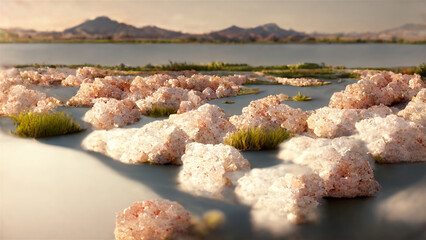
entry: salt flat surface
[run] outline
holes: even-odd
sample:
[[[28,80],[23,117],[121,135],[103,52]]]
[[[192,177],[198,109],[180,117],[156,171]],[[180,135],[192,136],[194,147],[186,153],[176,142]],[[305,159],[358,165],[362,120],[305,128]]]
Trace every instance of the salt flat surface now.
[[[350,199],[324,199],[320,201],[318,220],[311,224],[289,226],[284,235],[274,236],[266,232],[253,229],[250,222],[250,208],[234,202],[226,202],[198,197],[179,191],[176,179],[181,167],[175,166],[161,166],[145,164],[137,165],[127,165],[100,154],[84,151],[79,144],[92,130],[76,134],[39,140],[23,139],[10,135],[9,131],[13,126],[10,118],[0,117],[0,239],[114,239],[115,213],[130,206],[133,202],[161,198],[179,202],[192,214],[199,215],[210,209],[219,209],[224,212],[227,218],[226,226],[215,234],[217,239],[286,239],[290,238],[311,239],[424,239],[426,235],[426,211],[425,207],[426,163],[375,164],[374,169],[375,177],[382,187],[375,197]],[[313,102],[286,102],[289,106],[310,110],[326,106],[333,92],[342,90],[350,81],[337,84],[334,80],[332,85],[306,88],[286,86],[251,86],[262,89],[259,94],[220,99],[210,102],[223,108],[226,114],[241,114],[241,109],[253,100],[281,93],[293,96],[299,91],[313,98]],[[242,152],[243,156],[248,160],[253,168],[264,168],[281,163],[276,151]],[[66,110],[81,120],[88,108],[75,108],[63,107],[59,110]],[[124,128],[140,127],[156,119],[143,116],[139,122]],[[60,89],[55,91],[46,91],[47,95],[51,96],[65,90]],[[234,100],[236,104],[221,104],[225,100]]]

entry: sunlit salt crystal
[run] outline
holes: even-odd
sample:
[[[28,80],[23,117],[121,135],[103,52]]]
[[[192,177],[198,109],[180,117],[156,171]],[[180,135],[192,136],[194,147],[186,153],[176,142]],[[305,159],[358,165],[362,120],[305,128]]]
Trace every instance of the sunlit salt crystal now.
[[[171,122],[165,120],[163,121],[157,121],[149,123],[138,129],[114,129],[106,131],[102,130],[95,131],[88,135],[83,141],[82,146],[86,149],[104,154],[122,162],[132,164],[146,162],[158,164],[181,164],[180,158],[183,154],[188,137],[186,133]]]
[[[390,105],[394,103],[408,101],[420,91],[421,89],[426,87],[426,84],[419,74],[410,75],[396,74],[392,72],[380,72],[373,74],[364,74],[361,80],[354,84],[348,85],[344,91],[334,93],[330,100],[329,106],[335,108],[356,109],[367,108],[371,106],[381,104]]]
[[[202,95],[203,93],[205,99],[208,101],[210,101],[218,98],[215,91],[214,91],[209,87],[205,88],[202,92]]]
[[[374,106],[367,109],[344,109],[325,107],[315,110],[315,112],[308,117],[307,122],[308,127],[316,136],[321,137],[331,138],[349,135],[355,133],[355,123],[363,119],[371,118],[379,116],[383,117],[387,115],[392,114],[392,110],[384,105]]]
[[[310,78],[288,78],[276,77],[275,80],[283,85],[287,85],[303,87],[310,86],[319,86],[321,85],[330,84],[330,82],[326,82],[322,80]]]
[[[68,73],[64,70],[62,70],[54,68],[50,68],[46,67],[48,68],[40,68],[33,70],[25,70],[20,72],[20,75],[22,78],[30,80],[32,84],[44,85],[46,86],[61,82],[63,80],[68,76]]]
[[[126,100],[118,100],[111,98],[100,98],[96,99],[93,107],[84,116],[83,120],[90,123],[97,128],[102,129],[110,129],[116,127],[126,126],[139,120],[141,116],[141,114],[134,103],[130,101]]]
[[[184,131],[185,131],[191,141],[207,144],[215,144],[223,142],[223,138],[227,133],[235,130],[235,128],[226,118],[224,113],[222,109],[215,105],[205,104],[194,110],[180,114],[174,114],[170,115],[169,120],[175,124],[179,127]]]
[[[157,74],[155,75],[146,77],[142,77],[138,76],[132,81],[129,90],[129,98],[134,101],[136,101],[142,99],[153,94],[159,88],[164,86],[167,81],[174,78],[173,76],[164,74]],[[173,87],[177,87],[175,84]]]
[[[114,81],[110,79],[106,79],[96,78],[93,83],[82,83],[76,95],[71,98],[67,103],[67,105],[72,106],[93,106],[95,99],[104,97],[107,98],[114,98],[120,100],[124,97],[124,92],[122,88],[121,90],[117,83],[113,83]]]
[[[388,115],[386,118],[379,117],[363,120],[357,123],[356,124],[356,128],[359,133],[359,137],[366,143],[369,150],[375,157],[376,161],[389,163],[404,162],[426,161],[426,133],[422,126],[410,121],[396,115]]]
[[[9,87],[6,92],[2,92],[0,95],[0,114],[8,115],[15,114],[27,111],[42,112],[47,112],[60,105],[60,101],[56,99],[51,97],[47,97],[44,93],[37,91],[28,89],[24,86],[20,85],[14,85]]]
[[[215,198],[221,198],[225,187],[233,185],[227,174],[237,171],[250,169],[250,163],[242,156],[238,150],[231,146],[222,144],[213,145],[211,144],[191,143],[186,146],[185,154],[182,157],[183,166],[178,176],[178,182],[180,183],[180,187],[185,191],[201,196]]]
[[[412,121],[421,125],[425,128],[426,128],[426,88],[423,88],[407,105],[402,111],[398,112],[398,115],[402,117],[407,120]]]
[[[332,139],[316,139],[304,136],[299,136],[291,139],[281,144],[281,149],[279,154],[279,158],[285,161],[308,166],[322,178],[324,182],[326,191],[326,196],[331,197],[345,197],[349,198],[363,196],[373,196],[379,189],[379,185],[375,179],[369,162],[372,158],[363,142],[352,137],[343,137]]]
[[[83,67],[81,68],[77,68],[76,72],[76,76],[80,78],[90,78],[88,79],[102,78],[106,76],[105,70],[99,69],[100,68],[88,67]]]
[[[297,133],[305,132],[306,126],[306,120],[310,114],[300,109],[294,109],[285,104],[281,104],[279,97],[275,96],[269,96],[255,101],[251,101],[249,105],[242,110],[242,115],[235,115],[230,118],[230,122],[235,125],[237,129],[245,129],[253,127],[276,128],[283,127],[290,131]]]
[[[172,238],[176,234],[181,234],[187,231],[191,224],[189,212],[186,211],[181,205],[176,202],[171,202],[167,200],[151,200],[153,201],[136,202],[131,206],[118,213],[116,219],[116,224],[114,232],[115,238],[117,240],[125,240],[154,239],[163,240]]]

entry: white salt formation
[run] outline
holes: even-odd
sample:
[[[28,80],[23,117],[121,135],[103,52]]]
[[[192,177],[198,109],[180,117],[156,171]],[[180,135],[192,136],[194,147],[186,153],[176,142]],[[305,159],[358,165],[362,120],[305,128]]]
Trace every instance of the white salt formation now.
[[[205,104],[195,110],[181,114],[171,114],[168,120],[183,130],[188,136],[190,141],[192,141],[207,144],[214,144],[223,143],[223,139],[227,133],[235,130],[235,128],[226,118],[224,113],[222,109],[215,105]]]
[[[84,67],[82,68],[77,68],[76,73],[75,75],[69,75],[61,82],[63,86],[74,86],[78,87],[79,86],[83,83],[91,83],[93,82],[95,78],[101,78],[105,77],[105,72],[104,70],[92,67]]]
[[[245,204],[253,206],[252,217],[265,224],[273,224],[269,219],[276,219],[280,221],[286,219],[293,223],[303,223],[312,220],[318,203],[318,199],[322,198],[325,194],[325,190],[323,180],[309,168],[296,165],[287,165],[281,164],[281,165],[263,169],[254,169],[247,173],[242,177],[238,179],[238,183],[236,187],[235,192],[239,200]]]
[[[288,78],[276,77],[275,80],[283,85],[287,85],[303,87],[314,86],[320,86],[324,85],[331,84],[331,82],[326,82],[322,80],[310,78]]]
[[[426,84],[419,74],[410,75],[396,74],[392,72],[385,72],[375,73],[373,73],[364,75],[361,80],[354,84],[348,85],[344,91],[334,93],[330,100],[329,107],[347,109],[356,109],[367,108],[371,106],[380,104],[389,105],[400,102],[407,102],[421,90],[421,89],[426,87]]]
[[[390,115],[384,118],[379,117],[363,120],[356,124],[356,128],[359,133],[359,137],[366,143],[371,154],[375,157],[376,161],[386,163],[407,162],[426,161],[426,132],[422,126],[413,122],[405,120],[405,119],[396,115]]]
[[[306,127],[306,121],[309,116],[309,114],[300,109],[294,109],[285,104],[282,104],[279,97],[275,96],[269,96],[252,102],[248,106],[242,109],[242,115],[235,115],[230,118],[230,122],[235,125],[237,129],[247,129],[253,127],[276,128],[281,127],[295,133],[300,133],[305,131]]]
[[[281,144],[281,150],[278,157],[284,161],[304,165],[309,167],[323,179],[325,186],[327,197],[346,198],[350,198],[364,196],[373,196],[379,189],[379,185],[375,179],[369,162],[372,158],[362,141],[349,137],[343,137],[332,139],[315,139],[304,136],[299,136],[291,139]]]
[[[185,154],[182,157],[183,166],[178,176],[178,181],[183,190],[200,196],[215,198],[222,198],[222,193],[226,187],[231,186],[232,184],[229,174],[236,171],[251,169],[248,161],[242,156],[238,150],[231,146],[222,144],[217,145],[196,143],[191,143],[186,146]]]
[[[398,112],[398,115],[409,121],[412,121],[421,125],[425,128],[426,128],[426,88],[423,88],[408,104],[402,111]]]
[[[60,101],[57,99],[51,97],[47,97],[44,93],[37,91],[28,89],[24,86],[20,85],[13,85],[1,92],[0,93],[0,115],[5,115],[16,114],[27,111],[40,112],[47,112],[60,105]]]
[[[21,78],[26,79],[31,81],[31,84],[48,86],[54,84],[60,83],[63,80],[68,76],[68,70],[64,69],[52,68],[46,67],[48,68],[39,68],[32,70],[24,70],[20,72],[20,74]]]
[[[141,118],[141,113],[137,108],[134,102],[127,100],[118,100],[111,98],[96,98],[94,105],[84,116],[83,120],[90,123],[94,126],[99,129],[110,129],[115,127],[119,127],[128,125],[137,121]]]
[[[392,114],[392,110],[390,108],[383,105],[375,106],[366,109],[344,109],[325,107],[317,109],[313,114],[311,114],[307,120],[307,125],[310,131],[311,131],[318,137],[333,138],[343,136],[351,135],[356,132],[355,123],[360,121],[364,119],[376,117],[384,117],[387,115]]]
[[[181,164],[180,158],[184,152],[188,137],[185,132],[169,121],[156,121],[145,125],[141,128],[137,129],[113,129],[108,131],[102,130],[95,131],[90,134],[83,140],[82,145],[84,149],[102,153],[114,159],[125,163],[132,164],[147,162],[157,164]]]
[[[131,206],[118,213],[116,219],[116,226],[114,231],[115,239],[118,240],[139,240],[143,239],[160,240],[171,239],[176,234],[181,234],[186,232],[191,225],[189,212],[186,211],[179,203],[166,200],[151,200],[153,201],[136,202]]]

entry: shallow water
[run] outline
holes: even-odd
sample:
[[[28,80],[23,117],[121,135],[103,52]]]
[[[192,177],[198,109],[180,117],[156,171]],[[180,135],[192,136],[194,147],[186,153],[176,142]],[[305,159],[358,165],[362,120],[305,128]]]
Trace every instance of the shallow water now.
[[[300,62],[307,62],[324,63],[335,66],[342,65],[349,67],[382,67],[415,66],[426,62],[426,44],[407,45],[403,44],[376,44],[372,43],[360,44],[117,44],[98,44],[90,43],[82,44],[16,43],[0,43],[0,65],[9,65],[43,63],[48,64],[78,64],[91,63],[105,65],[117,65],[123,63],[127,65],[136,66],[151,64],[166,64],[170,61],[200,63],[206,63],[216,61],[221,61],[231,63],[246,63],[252,65],[275,65],[296,64]]]
[[[426,192],[426,164],[375,164],[375,176],[382,188],[375,197],[351,199],[324,199],[318,208],[319,218],[317,222],[293,227],[283,236],[273,236],[266,232],[253,229],[250,223],[249,208],[235,203],[196,197],[177,189],[176,177],[180,167],[143,164],[139,165],[127,165],[100,154],[82,150],[80,146],[82,140],[89,134],[91,130],[76,134],[39,140],[17,138],[7,133],[13,126],[10,118],[0,117],[0,177],[1,182],[0,197],[0,239],[113,239],[113,232],[115,221],[115,213],[131,205],[133,202],[157,198],[164,198],[179,202],[193,214],[198,215],[210,209],[219,209],[227,215],[226,226],[215,234],[217,239],[405,239],[423,239],[426,235],[426,212],[424,207]],[[292,106],[310,110],[327,105],[331,94],[344,88],[350,81],[343,82],[321,87],[297,87],[273,85],[253,86],[263,90],[258,94],[227,98],[234,100],[236,104],[222,104],[223,98],[212,102],[224,108],[228,114],[240,114],[242,107],[248,105],[249,101],[273,94],[284,93],[293,97],[299,91],[314,98],[311,102],[286,102]],[[257,152],[242,152],[254,168],[262,168],[281,163],[276,157],[278,150]],[[71,113],[79,120],[89,108],[71,108],[61,108]],[[48,95],[54,96],[58,94],[72,95],[73,88],[46,91]],[[156,119],[144,116],[141,121],[128,127],[139,127]]]

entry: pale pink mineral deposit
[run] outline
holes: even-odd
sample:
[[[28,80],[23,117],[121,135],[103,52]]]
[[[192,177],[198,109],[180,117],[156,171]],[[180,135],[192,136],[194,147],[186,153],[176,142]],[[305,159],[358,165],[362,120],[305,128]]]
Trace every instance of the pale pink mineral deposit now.
[[[276,77],[275,80],[283,85],[287,85],[303,87],[312,86],[319,86],[329,84],[332,82],[326,82],[322,80],[310,78],[288,78]]]
[[[129,207],[118,213],[116,219],[116,226],[114,231],[115,239],[118,240],[163,240],[172,238],[176,234],[181,234],[186,232],[191,225],[189,212],[186,211],[179,203],[166,200],[150,200],[152,201],[136,202]]]
[[[93,106],[95,99],[103,97],[108,98],[114,98],[120,100],[125,96],[124,89],[120,89],[121,85],[110,79],[96,78],[93,83],[87,82],[81,84],[80,88],[75,96],[68,100],[67,105],[72,106]]]
[[[423,88],[407,105],[402,111],[398,112],[398,115],[402,117],[407,120],[412,121],[421,125],[425,128],[426,128],[426,88]]]

